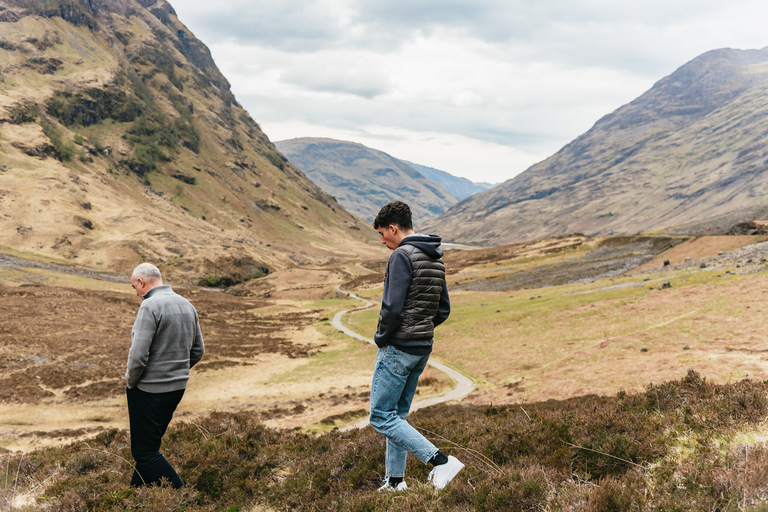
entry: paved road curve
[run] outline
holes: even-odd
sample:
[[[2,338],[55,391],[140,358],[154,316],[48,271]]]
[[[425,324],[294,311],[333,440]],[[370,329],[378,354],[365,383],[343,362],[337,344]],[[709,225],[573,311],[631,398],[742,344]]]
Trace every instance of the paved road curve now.
[[[467,377],[461,373],[437,361],[433,358],[429,358],[428,364],[438,370],[446,374],[456,382],[456,386],[450,391],[442,395],[417,400],[412,403],[411,410],[412,411],[438,404],[460,399],[471,393],[475,388],[475,384]],[[355,332],[344,326],[341,320],[344,314],[352,311],[356,311],[368,308],[372,306],[372,302],[362,298],[352,293],[342,290],[338,284],[335,288],[340,292],[348,294],[351,297],[364,302],[364,305],[351,309],[341,311],[335,314],[332,320],[333,327],[353,338],[369,343],[375,344],[373,340],[365,337]],[[363,428],[369,424],[369,418],[364,418],[341,429],[346,430],[357,428]]]

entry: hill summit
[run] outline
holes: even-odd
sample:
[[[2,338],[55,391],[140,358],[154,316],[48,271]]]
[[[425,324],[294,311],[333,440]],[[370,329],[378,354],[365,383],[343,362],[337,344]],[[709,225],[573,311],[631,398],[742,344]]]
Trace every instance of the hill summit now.
[[[341,254],[367,253],[374,237],[359,222],[283,157],[233,96],[229,84],[211,58],[210,52],[177,18],[173,7],[163,0],[0,0],[0,123],[0,246],[89,266],[124,272],[143,259],[194,280],[203,275],[263,273],[273,268],[328,260]]]
[[[768,49],[756,50],[719,49],[703,54],[661,80],[640,97],[599,120],[592,128],[552,156],[505,183],[461,201],[444,214],[428,222],[426,227],[452,241],[493,245],[577,232],[591,234],[631,234],[643,231],[665,229],[735,214],[734,221],[747,220],[750,212],[765,205],[768,194],[767,151],[768,112]]]

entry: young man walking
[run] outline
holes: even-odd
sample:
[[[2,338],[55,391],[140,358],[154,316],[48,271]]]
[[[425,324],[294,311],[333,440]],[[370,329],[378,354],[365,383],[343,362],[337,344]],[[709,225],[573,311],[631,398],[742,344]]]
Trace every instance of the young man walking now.
[[[400,491],[408,488],[404,480],[407,453],[411,453],[425,464],[434,465],[429,477],[436,488],[443,489],[464,466],[457,458],[445,455],[406,421],[420,375],[426,366],[432,349],[434,327],[445,321],[451,310],[440,246],[441,238],[436,235],[422,235],[414,233],[410,208],[399,200],[383,206],[374,222],[374,227],[381,234],[382,242],[393,252],[387,264],[379,323],[374,339],[379,348],[371,388],[370,423],[376,431],[386,436],[386,474],[384,484],[378,491]]]
[[[132,340],[125,374],[131,438],[131,452],[136,464],[130,486],[159,484],[162,477],[166,478],[174,488],[182,488],[184,484],[176,472],[159,451],[163,436],[184,393],[189,376],[189,369],[203,358],[204,348],[197,312],[190,302],[173,292],[169,285],[164,285],[160,271],[153,264],[143,263],[136,267],[132,274],[131,283],[137,294],[142,300],[131,334]]]

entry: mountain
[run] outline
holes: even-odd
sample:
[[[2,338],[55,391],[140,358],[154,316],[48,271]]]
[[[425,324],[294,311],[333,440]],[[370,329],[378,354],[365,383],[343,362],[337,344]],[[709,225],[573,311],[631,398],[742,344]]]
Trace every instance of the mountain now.
[[[463,199],[469,196],[492,188],[495,184],[480,182],[473,182],[465,178],[454,176],[444,171],[406,161],[405,162],[424,176],[441,186],[457,199]]]
[[[0,99],[0,245],[26,254],[47,256],[70,263],[125,272],[142,260],[152,261],[171,272],[193,281],[210,274],[216,279],[264,273],[275,268],[328,260],[343,254],[369,253],[374,238],[363,225],[282,156],[235,98],[207,49],[177,18],[172,6],[163,0],[0,0],[0,60],[2,64]]]
[[[381,207],[391,201],[402,200],[409,204],[412,210],[415,224],[440,214],[456,203],[457,199],[441,186],[424,176],[409,165],[383,152],[355,143],[322,138],[298,138],[274,143],[276,147],[293,163],[326,192],[333,195],[344,208],[369,222],[373,220]]]
[[[446,240],[493,245],[577,232],[592,234],[630,234],[648,230],[660,230],[726,216],[736,211],[748,212],[765,205],[768,195],[768,49],[756,50],[721,49],[708,52],[687,63],[638,98],[601,119],[589,130],[552,156],[505,183],[461,201],[444,214],[428,222],[426,229],[443,235]]]

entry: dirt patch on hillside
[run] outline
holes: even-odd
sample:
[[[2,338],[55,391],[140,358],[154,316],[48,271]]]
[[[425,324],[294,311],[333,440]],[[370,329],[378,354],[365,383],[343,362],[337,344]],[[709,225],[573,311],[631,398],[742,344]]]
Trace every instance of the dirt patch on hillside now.
[[[361,290],[376,287],[382,285],[384,280],[384,273],[376,273],[358,277],[343,284],[341,288],[348,289]]]
[[[313,300],[336,297],[336,293],[333,288],[335,284],[346,281],[358,274],[367,274],[366,270],[354,266],[334,265],[312,267],[306,266],[297,268],[281,270],[276,274],[246,282],[227,289],[228,294],[247,297],[256,297],[276,299]]]

